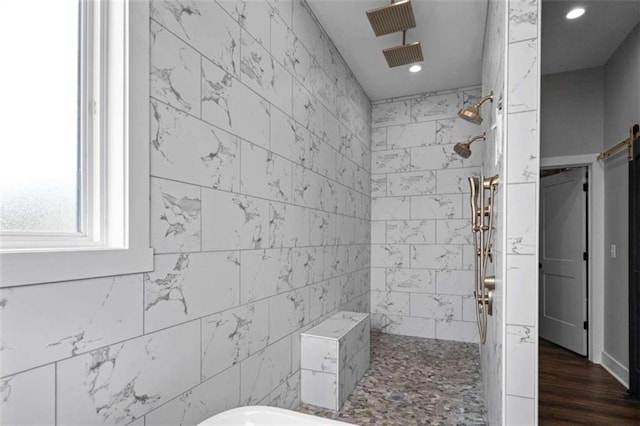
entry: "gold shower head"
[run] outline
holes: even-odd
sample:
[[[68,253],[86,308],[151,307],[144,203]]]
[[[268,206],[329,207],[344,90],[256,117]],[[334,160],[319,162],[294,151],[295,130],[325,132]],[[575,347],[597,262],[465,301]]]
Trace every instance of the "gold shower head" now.
[[[367,11],[366,14],[369,20],[373,30],[376,36],[386,35],[391,33],[403,31],[416,26],[415,18],[412,9],[411,0],[403,0],[395,2],[392,0],[391,4],[387,5]]]
[[[491,93],[484,97],[479,101],[475,104],[471,106],[463,108],[458,112],[458,116],[468,121],[478,125],[482,123],[482,117],[480,113],[480,108],[483,103],[489,100],[489,101],[493,102],[493,93]]]
[[[383,49],[383,53],[388,65],[390,68],[423,61],[424,60],[421,48],[420,42],[415,42],[413,43],[400,45],[389,48]]]
[[[486,140],[486,133],[468,139],[467,143],[462,142],[454,144],[454,151],[460,156],[465,159],[469,158],[472,153],[470,147],[471,144],[477,140]]]

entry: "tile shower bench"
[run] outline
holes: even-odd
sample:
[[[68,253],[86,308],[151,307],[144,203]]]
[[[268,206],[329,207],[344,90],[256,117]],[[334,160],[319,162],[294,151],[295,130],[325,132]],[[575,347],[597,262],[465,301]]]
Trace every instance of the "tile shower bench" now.
[[[335,314],[309,330],[301,334],[301,398],[303,403],[338,411],[369,367],[370,363],[370,323],[369,314],[343,311]]]

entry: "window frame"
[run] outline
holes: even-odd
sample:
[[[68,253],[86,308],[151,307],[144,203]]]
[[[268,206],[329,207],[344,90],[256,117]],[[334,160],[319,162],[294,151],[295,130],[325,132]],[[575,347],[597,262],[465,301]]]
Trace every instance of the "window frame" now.
[[[26,234],[3,235],[0,250],[0,288],[42,283],[145,272],[153,269],[153,251],[149,243],[149,11],[148,2],[127,0],[84,1],[82,16],[82,55],[90,60],[81,61],[81,116],[80,136],[88,143],[81,143],[81,161],[88,172],[82,175],[83,207],[80,220],[84,223],[84,235],[64,234]]]

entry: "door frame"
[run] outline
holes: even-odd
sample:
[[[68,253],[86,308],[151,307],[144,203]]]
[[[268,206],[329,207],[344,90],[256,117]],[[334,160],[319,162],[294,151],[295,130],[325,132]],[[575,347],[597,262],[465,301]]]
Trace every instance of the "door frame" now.
[[[596,364],[602,364],[602,354],[604,347],[604,253],[605,248],[604,227],[604,167],[602,163],[596,160],[598,153],[588,154],[540,158],[540,169],[548,169],[564,167],[588,167],[588,173],[588,256],[588,317],[589,321],[588,334],[588,356],[590,361]]]

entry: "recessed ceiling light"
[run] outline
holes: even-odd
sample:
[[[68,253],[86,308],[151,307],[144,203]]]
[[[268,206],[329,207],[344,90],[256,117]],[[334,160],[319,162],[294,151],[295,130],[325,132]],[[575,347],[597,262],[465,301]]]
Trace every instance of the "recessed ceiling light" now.
[[[409,69],[410,72],[412,73],[416,73],[422,70],[422,66],[418,64],[413,64]]]
[[[585,11],[586,10],[582,7],[576,7],[571,10],[567,13],[565,17],[569,20],[573,20],[578,18],[584,15]]]

